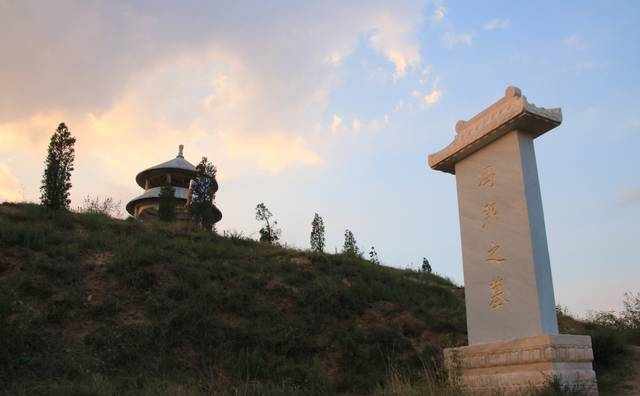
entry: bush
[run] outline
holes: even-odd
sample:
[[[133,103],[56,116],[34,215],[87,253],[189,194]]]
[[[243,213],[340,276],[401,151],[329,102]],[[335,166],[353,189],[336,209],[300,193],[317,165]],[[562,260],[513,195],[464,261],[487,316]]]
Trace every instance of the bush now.
[[[99,214],[111,217],[121,217],[122,213],[121,208],[122,204],[120,201],[116,201],[111,197],[106,197],[102,198],[97,196],[96,197],[86,196],[83,200],[81,205],[78,208],[78,212],[82,213]]]

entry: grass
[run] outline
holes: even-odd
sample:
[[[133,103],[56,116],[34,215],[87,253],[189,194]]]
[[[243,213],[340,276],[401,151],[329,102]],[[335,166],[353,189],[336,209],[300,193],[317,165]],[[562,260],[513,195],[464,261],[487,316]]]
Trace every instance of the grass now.
[[[116,220],[99,214],[47,213],[36,205],[1,204],[0,208],[0,320],[4,324],[0,329],[0,389],[8,394],[302,394],[371,393],[385,384],[390,364],[410,378],[418,378],[423,362],[442,359],[442,348],[466,343],[463,299],[459,289],[449,281],[437,276],[377,266],[358,258],[302,251],[261,244],[236,233],[225,237],[198,232],[179,226]]]
[[[596,371],[600,395],[616,395],[628,393],[629,390],[625,387],[625,382],[632,374],[632,363],[633,355],[628,346],[633,342],[632,335],[627,330],[627,326],[619,322],[618,318],[610,313],[601,313],[582,321],[574,319],[562,310],[558,310],[558,322],[561,333],[590,335],[594,356],[594,370]]]

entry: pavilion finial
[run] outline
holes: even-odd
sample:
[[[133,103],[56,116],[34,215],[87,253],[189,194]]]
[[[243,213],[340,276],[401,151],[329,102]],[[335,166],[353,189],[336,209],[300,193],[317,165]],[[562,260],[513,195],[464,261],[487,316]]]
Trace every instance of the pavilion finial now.
[[[180,144],[179,147],[179,152],[177,156],[177,157],[181,158],[185,158],[183,156],[183,153],[184,145]]]

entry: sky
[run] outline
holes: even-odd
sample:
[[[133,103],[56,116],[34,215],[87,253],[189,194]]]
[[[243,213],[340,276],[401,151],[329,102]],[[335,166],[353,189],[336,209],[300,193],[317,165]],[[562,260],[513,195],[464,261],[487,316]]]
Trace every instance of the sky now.
[[[426,256],[436,272],[463,284],[458,209],[454,176],[429,169],[425,157],[451,142],[457,120],[468,119],[504,95],[505,87],[515,84],[537,106],[563,108],[563,125],[537,139],[535,145],[557,303],[582,316],[593,310],[620,310],[624,292],[640,292],[640,157],[640,4],[636,1],[507,1],[485,2],[431,1],[133,1],[0,1],[0,201],[37,201],[48,139],[59,123],[64,121],[77,139],[71,206],[77,207],[85,196],[111,197],[124,203],[141,192],[134,179],[138,171],[175,157],[178,144],[185,144],[185,157],[195,164],[205,155],[217,165],[220,188],[216,200],[224,215],[217,231],[238,231],[257,239],[256,204],[263,201],[275,215],[288,246],[308,248],[311,221],[316,211],[325,219],[328,251],[340,250],[345,229],[351,229],[363,251],[374,245],[384,265],[416,269]]]

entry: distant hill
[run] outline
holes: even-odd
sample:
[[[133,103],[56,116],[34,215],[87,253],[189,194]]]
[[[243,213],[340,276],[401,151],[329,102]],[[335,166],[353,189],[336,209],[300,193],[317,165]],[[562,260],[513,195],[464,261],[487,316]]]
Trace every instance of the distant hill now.
[[[53,216],[35,204],[1,204],[0,215],[0,390],[10,394],[187,394],[203,392],[213,394],[369,394],[384,386],[392,374],[400,373],[405,379],[417,378],[441,364],[442,347],[466,344],[466,332],[463,289],[440,276],[375,265],[363,259],[336,254],[318,254],[259,243],[238,235],[225,237],[188,230],[175,225],[147,224],[113,219],[99,214],[60,213]]]

